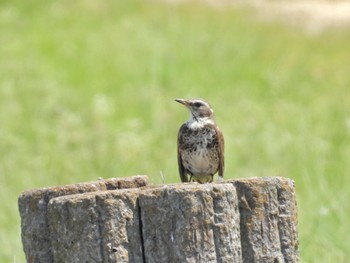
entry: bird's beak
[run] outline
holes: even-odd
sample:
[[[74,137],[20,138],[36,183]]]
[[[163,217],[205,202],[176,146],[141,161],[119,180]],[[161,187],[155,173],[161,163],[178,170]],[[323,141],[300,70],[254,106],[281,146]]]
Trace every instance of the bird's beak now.
[[[186,106],[187,108],[189,106],[188,101],[184,99],[180,99],[179,98],[175,99],[175,101],[180,103]]]

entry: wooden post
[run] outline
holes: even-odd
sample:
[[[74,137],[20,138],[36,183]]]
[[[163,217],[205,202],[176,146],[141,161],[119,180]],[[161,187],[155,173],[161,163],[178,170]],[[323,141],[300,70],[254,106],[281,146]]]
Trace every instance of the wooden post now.
[[[255,178],[235,180],[230,180],[236,188],[239,202],[240,220],[242,251],[245,262],[286,263],[299,262],[298,243],[297,226],[298,222],[297,217],[297,208],[294,182],[288,178],[276,177],[268,178]]]
[[[135,176],[127,178],[114,178],[106,180],[101,180],[93,182],[45,188],[26,191],[21,194],[18,201],[19,203],[19,210],[21,218],[21,232],[24,251],[26,256],[27,262],[32,263],[46,263],[53,262],[53,257],[51,249],[51,239],[47,217],[47,207],[50,200],[57,197],[81,193],[127,188],[140,187],[148,185],[148,178],[145,176]]]
[[[142,191],[140,195],[140,204],[142,223],[142,229],[144,245],[145,262],[242,262],[240,238],[239,225],[239,218],[237,198],[235,189],[232,184],[208,184],[204,185],[194,184],[180,184],[173,186],[166,186]]]
[[[22,239],[28,262],[166,262],[249,262],[256,263],[299,262],[297,227],[297,213],[294,182],[290,179],[274,177],[231,180],[223,182],[203,185],[192,183],[109,191],[97,191],[51,198],[45,202],[45,217],[40,210],[31,208],[40,206],[39,198],[29,198],[35,196],[42,196],[42,190],[22,194],[20,198],[20,206],[22,221]],[[46,226],[43,236],[47,242],[46,246],[40,243],[47,255],[44,261],[39,252],[30,248],[39,247],[36,241],[31,240],[33,234],[23,233],[27,231],[37,234],[39,222],[43,222],[44,217]],[[31,261],[32,255],[36,255],[36,260]]]
[[[53,257],[53,262],[112,262],[116,263],[123,262],[143,262],[143,258],[140,227],[139,209],[137,202],[139,193],[138,189],[131,189],[129,190],[122,190],[95,192],[82,195],[65,196],[57,198],[51,200],[48,207],[48,220],[50,228],[51,242]]]

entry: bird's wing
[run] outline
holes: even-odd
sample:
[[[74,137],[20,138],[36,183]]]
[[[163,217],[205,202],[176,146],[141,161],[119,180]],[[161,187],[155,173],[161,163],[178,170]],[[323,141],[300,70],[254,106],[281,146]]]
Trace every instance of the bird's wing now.
[[[215,127],[218,138],[219,145],[218,149],[219,153],[219,177],[223,178],[224,174],[224,138],[222,133],[220,129],[217,126]]]
[[[181,154],[180,147],[180,141],[182,132],[184,128],[184,125],[182,125],[180,129],[178,134],[177,147],[178,166],[178,168],[180,176],[182,182],[188,182],[188,178],[185,167],[183,166]]]

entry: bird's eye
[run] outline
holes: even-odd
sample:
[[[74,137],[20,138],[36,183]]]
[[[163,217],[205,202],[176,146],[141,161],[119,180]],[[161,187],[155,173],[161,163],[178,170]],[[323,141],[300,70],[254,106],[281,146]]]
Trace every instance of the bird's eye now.
[[[202,106],[203,104],[201,102],[197,102],[193,104],[195,105],[194,106],[198,108]]]

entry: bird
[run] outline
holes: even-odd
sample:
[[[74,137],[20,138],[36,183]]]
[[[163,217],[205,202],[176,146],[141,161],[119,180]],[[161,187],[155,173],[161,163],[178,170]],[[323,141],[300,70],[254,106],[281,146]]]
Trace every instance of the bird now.
[[[224,174],[224,136],[214,120],[214,112],[209,103],[201,99],[182,99],[178,98],[174,100],[188,108],[190,113],[190,117],[188,121],[182,124],[179,130],[177,140],[177,146],[178,168],[180,177],[182,182],[186,182],[209,183],[213,182],[213,177],[218,171],[218,181],[222,181]]]

